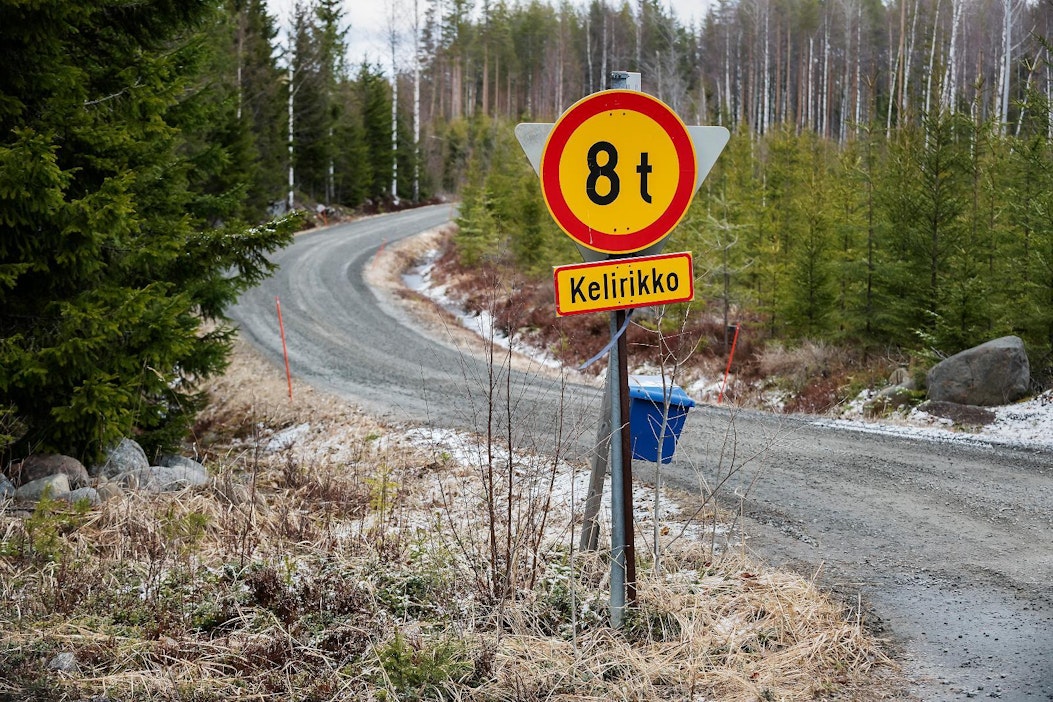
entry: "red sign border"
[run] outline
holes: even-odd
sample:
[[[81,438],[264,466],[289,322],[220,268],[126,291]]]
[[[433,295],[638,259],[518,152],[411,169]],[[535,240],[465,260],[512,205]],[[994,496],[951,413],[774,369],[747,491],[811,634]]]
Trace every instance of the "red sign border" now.
[[[558,119],[548,137],[542,152],[540,175],[542,194],[551,215],[563,231],[575,241],[589,249],[611,254],[628,254],[648,248],[667,236],[685,215],[694,195],[698,169],[693,142],[684,123],[665,103],[645,93],[626,90],[607,90],[589,95],[575,103]],[[615,235],[593,229],[574,214],[564,198],[559,178],[559,165],[567,143],[574,131],[590,118],[604,111],[631,110],[651,118],[669,135],[679,159],[680,175],[672,200],[664,212],[650,225],[633,234]]]
[[[665,260],[686,257],[688,262],[689,269],[693,270],[693,255],[689,252],[677,252],[671,253],[637,257],[628,257],[558,266],[553,268],[553,280],[555,299],[556,313],[558,317],[564,317],[577,315],[645,307],[650,307],[692,301],[695,295],[694,276],[689,276],[688,295],[656,303],[644,304],[618,304],[610,306],[592,309],[565,312],[561,311],[558,278],[559,272],[598,267],[609,265],[623,265],[641,263],[657,260]]]

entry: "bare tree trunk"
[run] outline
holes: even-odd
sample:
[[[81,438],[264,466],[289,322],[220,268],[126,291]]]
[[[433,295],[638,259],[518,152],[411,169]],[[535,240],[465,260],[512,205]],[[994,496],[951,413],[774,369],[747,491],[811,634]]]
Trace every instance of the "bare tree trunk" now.
[[[558,64],[557,77],[555,114],[561,114],[564,109],[564,67],[565,61],[564,56],[566,40],[565,37],[565,13],[561,13],[557,58]]]
[[[599,90],[607,88],[608,58],[608,16],[605,9],[603,19],[601,57],[600,83]]]
[[[645,0],[639,0],[638,5],[638,12],[636,24],[635,47],[635,63],[637,72],[642,70],[642,31],[645,19]]]
[[[414,40],[414,87],[413,110],[414,160],[413,187],[413,201],[420,202],[420,168],[419,164],[420,158],[420,135],[421,119],[420,106],[421,70],[420,41],[419,11],[418,0],[414,0],[413,10],[414,14],[413,26]]]
[[[586,58],[587,70],[587,93],[595,92],[594,83],[593,61],[591,39],[591,14],[586,10],[585,17]]]
[[[731,48],[730,35],[731,29],[730,26],[725,28],[725,47],[724,76],[724,87],[725,91],[724,108],[728,116],[729,124],[734,124],[734,118],[731,94]]]
[[[1009,104],[1012,40],[1012,7],[1011,0],[1002,0],[1003,14],[1002,41],[1002,53],[999,72],[998,85],[998,102],[996,112],[996,118],[999,124],[999,133],[1004,136],[1006,132]]]
[[[814,37],[809,37],[808,44],[807,69],[807,89],[806,112],[806,128],[811,131],[815,131],[814,88]]]
[[[937,29],[939,25],[939,12],[941,4],[940,0],[937,0],[935,9],[928,66],[926,81],[926,91],[924,103],[924,110],[926,114],[930,114],[932,99],[932,83],[937,40]]]
[[[482,114],[486,115],[490,115],[490,105],[489,101],[490,97],[489,58],[488,54],[489,50],[488,44],[484,44],[483,69],[482,84],[481,107]]]
[[[862,1],[857,6],[856,45],[855,78],[854,76],[855,90],[854,120],[856,127],[856,136],[860,136],[860,126],[862,122],[862,82],[861,70],[863,54],[862,37]]]
[[[893,107],[896,101],[896,90],[901,97],[904,89],[903,66],[905,62],[906,18],[906,10],[907,0],[900,0],[901,7],[899,43],[895,61],[894,71],[890,72],[890,90],[887,123],[886,128],[886,139],[890,136],[892,120]],[[899,111],[902,112],[902,104]]]
[[[237,64],[236,91],[237,95],[236,118],[239,123],[242,119],[243,101],[243,57],[245,34],[245,11],[239,11],[238,18],[236,55]]]
[[[784,109],[783,122],[789,121],[793,113],[795,130],[797,126],[796,110],[798,109],[799,101],[794,101],[793,82],[793,59],[792,54],[793,44],[791,27],[787,25],[785,72]]]
[[[1026,90],[1030,90],[1035,73],[1039,64],[1041,53],[1033,60],[1027,61],[1028,69],[1028,74],[1024,84]],[[1020,111],[1017,120],[1014,132],[1015,137],[1019,138],[1026,113],[1027,102],[1025,102]]]
[[[959,29],[963,0],[952,0],[952,20],[951,33],[941,95],[941,106],[952,115],[956,113],[957,92],[958,62],[957,49]]]
[[[784,121],[785,115],[783,100],[785,94],[783,88],[782,75],[783,69],[781,45],[782,26],[780,22],[776,27],[775,50],[775,66],[773,116],[774,122],[778,124]]]
[[[708,94],[704,77],[704,70],[700,65],[699,70],[700,105],[697,123],[702,124],[709,124],[708,101]]]
[[[981,110],[984,109],[985,103],[982,94],[983,87],[982,82],[979,77],[983,75],[983,62],[984,58],[982,45],[981,43],[977,56],[977,61],[976,74],[977,78],[974,82],[974,92],[970,111],[971,117],[974,123],[978,123],[982,116]]]
[[[741,91],[741,103],[743,107],[742,115],[744,123],[755,129],[758,123],[756,115],[757,111],[756,88],[756,68],[755,49],[756,39],[755,35],[749,43],[748,53],[746,62],[747,68],[744,83],[740,85]]]
[[[294,96],[295,92],[294,85],[294,69],[291,57],[289,62],[288,99],[288,182],[287,205],[288,211],[292,211],[294,207]]]
[[[760,133],[765,134],[769,133],[771,120],[770,109],[771,82],[770,59],[769,55],[770,43],[769,25],[770,15],[770,5],[766,3],[764,9],[764,37],[763,56],[762,113],[762,117],[760,123]]]
[[[897,123],[902,125],[909,111],[910,106],[909,83],[911,75],[912,62],[916,38],[916,32],[918,17],[920,14],[919,2],[915,4],[907,46],[903,76],[903,82],[901,88],[901,97],[902,111]]]
[[[392,170],[391,195],[394,202],[398,203],[398,131],[397,118],[398,96],[398,76],[393,67],[392,92]],[[330,172],[332,175],[332,163],[330,166]]]
[[[850,119],[850,107],[849,102],[851,98],[852,84],[852,73],[851,69],[852,61],[852,25],[851,8],[844,6],[844,37],[845,45],[843,71],[839,93],[838,142],[843,145],[847,139],[848,123]],[[856,62],[860,59],[857,55]]]
[[[437,116],[443,117],[447,115],[445,105],[446,93],[444,83],[447,76],[448,68],[446,64],[449,58],[448,53],[443,49],[444,41],[442,15],[443,17],[443,0],[433,0],[435,4],[435,12],[438,19],[436,23],[438,49],[435,62],[433,82],[431,89],[431,97],[430,116],[431,120],[435,120]]]
[[[1047,50],[1047,59],[1045,63],[1046,73],[1046,94],[1047,116],[1047,139],[1053,140],[1053,69],[1051,69],[1050,60],[1052,58]]]
[[[821,108],[819,118],[821,122],[819,133],[825,138],[829,138],[831,133],[830,126],[830,92],[831,88],[830,73],[830,44],[829,11],[827,11],[824,21],[823,52],[823,61],[821,87]]]
[[[797,134],[801,133],[805,126],[806,118],[806,92],[808,72],[807,63],[808,58],[803,45],[797,63],[798,66],[796,80],[797,85],[796,96],[796,102],[794,112],[795,129]]]
[[[745,93],[746,86],[743,77],[743,62],[740,54],[740,60],[735,61],[735,95],[737,99],[734,104],[735,116],[733,123],[741,125],[746,122],[749,105],[748,94]],[[742,35],[740,31],[736,45],[740,46],[743,39]]]
[[[398,146],[398,126],[397,122],[398,94],[398,80],[397,57],[398,38],[397,27],[398,19],[397,0],[393,0],[389,6],[388,27],[388,34],[391,63],[392,81],[391,79],[392,93],[391,120],[392,140],[391,144],[392,154],[392,169],[391,196],[394,202],[398,202],[397,186],[398,182],[398,160],[397,156]],[[333,163],[330,159],[330,182],[333,177]],[[330,183],[327,182],[327,196],[329,196]],[[332,138],[332,126],[329,133]]]
[[[463,68],[460,57],[455,57],[451,67],[452,72],[450,90],[450,107],[451,119],[456,120],[462,116],[463,95],[462,94]]]

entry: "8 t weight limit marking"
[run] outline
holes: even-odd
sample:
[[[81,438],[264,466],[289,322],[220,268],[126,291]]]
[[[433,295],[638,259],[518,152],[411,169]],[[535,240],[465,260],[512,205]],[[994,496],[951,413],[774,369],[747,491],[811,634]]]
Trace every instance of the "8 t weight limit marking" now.
[[[549,134],[541,155],[540,172],[543,196],[555,221],[571,238],[587,248],[610,254],[628,254],[648,248],[665,237],[683,217],[694,194],[697,172],[694,145],[683,122],[665,104],[642,92],[616,90],[592,94],[574,105],[562,115]]]
[[[589,149],[587,160],[589,171],[589,176],[586,182],[586,192],[590,200],[598,205],[609,205],[618,198],[620,191],[620,179],[617,173],[618,153],[614,145],[607,141],[598,141]],[[640,163],[636,168],[636,172],[640,174],[640,196],[642,201],[648,204],[652,203],[652,198],[648,191],[648,175],[653,169],[648,163],[648,153],[643,151],[640,155]],[[608,182],[607,195],[601,195],[597,187],[602,177]],[[598,159],[600,153],[606,153],[606,162],[600,166]]]

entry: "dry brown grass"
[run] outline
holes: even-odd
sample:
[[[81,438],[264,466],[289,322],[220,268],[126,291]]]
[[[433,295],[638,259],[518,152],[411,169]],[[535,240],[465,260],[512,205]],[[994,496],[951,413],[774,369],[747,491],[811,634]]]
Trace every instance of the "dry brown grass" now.
[[[702,540],[681,539],[664,553],[662,574],[640,563],[640,600],[623,632],[605,626],[607,563],[602,555],[574,553],[571,515],[551,506],[549,535],[532,554],[536,584],[496,600],[476,575],[483,569],[474,550],[456,546],[486,538],[473,466],[461,464],[443,452],[404,441],[405,429],[381,425],[338,400],[297,385],[290,403],[282,374],[242,347],[226,376],[211,385],[213,404],[202,418],[191,446],[215,475],[208,487],[161,495],[130,494],[85,513],[52,503],[29,515],[8,510],[0,519],[0,699],[75,700],[103,694],[110,700],[493,700],[712,700],[889,699],[899,694],[898,670],[857,619],[802,576],[766,569],[737,553],[713,554]],[[78,669],[66,673],[47,666],[58,652],[74,653]],[[442,488],[459,490],[456,499],[441,500]],[[275,450],[273,439],[296,437]]]

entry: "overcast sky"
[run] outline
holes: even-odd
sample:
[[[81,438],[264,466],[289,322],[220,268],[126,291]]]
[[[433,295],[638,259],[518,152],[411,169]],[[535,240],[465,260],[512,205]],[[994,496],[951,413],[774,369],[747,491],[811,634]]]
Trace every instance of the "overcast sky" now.
[[[400,18],[395,24],[404,33],[412,24],[413,0],[344,0],[345,20],[350,23],[348,61],[353,66],[360,64],[364,58],[373,63],[378,63],[386,69],[390,66],[390,48],[388,40],[388,29],[393,5]],[[701,19],[707,5],[706,0],[661,0],[666,7],[671,7],[673,11],[685,24],[695,19]],[[285,29],[290,25],[295,0],[267,0],[270,13],[275,15],[282,30],[281,39],[285,41]],[[429,0],[417,0],[422,20]],[[587,0],[573,0],[575,4],[584,5]],[[407,46],[400,50],[405,53]],[[408,44],[408,36],[403,40]]]

